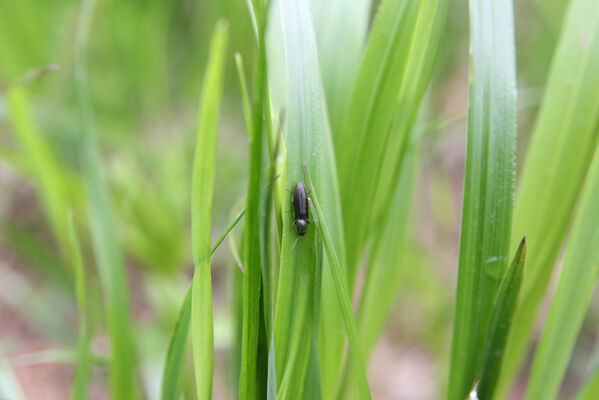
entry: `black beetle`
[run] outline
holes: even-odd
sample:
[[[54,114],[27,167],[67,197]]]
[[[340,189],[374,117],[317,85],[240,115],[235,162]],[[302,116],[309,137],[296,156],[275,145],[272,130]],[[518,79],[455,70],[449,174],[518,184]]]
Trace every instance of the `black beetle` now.
[[[302,181],[298,181],[295,187],[292,199],[292,202],[294,206],[294,217],[295,221],[293,223],[296,227],[298,237],[292,246],[291,251],[292,252],[300,237],[306,234],[308,224],[310,223],[309,218],[309,209],[310,201],[305,186]],[[309,240],[308,242],[311,251],[311,246]]]
[[[294,206],[294,215],[295,219],[294,223],[297,229],[297,234],[300,236],[304,236],[306,232],[307,226],[309,222],[309,214],[308,207],[309,207],[307,191],[302,181],[298,181],[295,187],[293,195],[292,202]]]

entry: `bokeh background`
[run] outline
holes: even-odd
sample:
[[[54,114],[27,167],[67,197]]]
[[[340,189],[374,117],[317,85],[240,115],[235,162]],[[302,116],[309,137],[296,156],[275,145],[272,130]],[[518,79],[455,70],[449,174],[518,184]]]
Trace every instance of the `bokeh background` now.
[[[191,170],[198,102],[210,33],[219,17],[228,19],[231,33],[218,141],[213,224],[215,236],[228,224],[232,208],[243,196],[247,186],[247,137],[244,126],[239,87],[232,54],[241,52],[247,66],[251,66],[254,39],[245,0],[100,0],[92,22],[87,57],[90,92],[100,149],[127,267],[136,350],[141,364],[141,377],[147,398],[158,398],[161,371],[173,326],[192,275],[189,208]],[[73,371],[73,354],[77,341],[77,316],[72,268],[61,252],[51,209],[52,188],[44,177],[56,177],[78,224],[87,225],[80,162],[82,122],[77,100],[73,66],[76,26],[81,3],[73,0],[0,0],[0,393],[19,393],[26,399],[67,399]],[[425,132],[416,200],[411,213],[410,244],[405,252],[403,279],[391,318],[370,365],[371,386],[378,399],[439,399],[446,385],[456,277],[465,147],[468,76],[468,1],[451,1],[432,84],[426,97],[421,124]],[[567,2],[559,0],[526,0],[515,2],[516,41],[519,100],[518,159],[524,154]],[[234,398],[232,375],[226,366],[232,350],[231,271],[236,267],[226,244],[217,251],[213,264],[216,362],[215,398]],[[109,351],[102,318],[98,279],[87,234],[82,232],[86,268],[91,286],[90,302],[95,329],[92,346],[99,359],[94,368],[91,399],[107,398],[107,376],[101,357]],[[561,396],[568,398],[569,383],[578,384],[593,353],[599,310],[594,300],[580,336]],[[26,88],[25,114],[16,118],[6,93],[17,84]],[[60,67],[55,71],[38,70],[49,65]],[[522,396],[518,384],[512,398]]]

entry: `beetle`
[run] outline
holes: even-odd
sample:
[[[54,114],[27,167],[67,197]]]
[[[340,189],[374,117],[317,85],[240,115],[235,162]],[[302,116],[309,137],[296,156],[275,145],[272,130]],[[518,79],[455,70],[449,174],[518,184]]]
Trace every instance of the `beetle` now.
[[[309,222],[309,209],[310,199],[308,196],[306,188],[302,181],[298,181],[295,187],[292,198],[292,203],[294,207],[294,220],[293,225],[295,225],[298,236],[293,245],[291,251],[292,252],[300,237],[305,236]],[[308,244],[311,246],[308,240]]]
[[[292,199],[292,202],[294,206],[294,223],[297,229],[297,234],[300,236],[304,236],[306,232],[307,226],[309,222],[309,210],[308,212],[309,202],[308,204],[309,198],[305,186],[302,181],[298,181],[295,187]]]

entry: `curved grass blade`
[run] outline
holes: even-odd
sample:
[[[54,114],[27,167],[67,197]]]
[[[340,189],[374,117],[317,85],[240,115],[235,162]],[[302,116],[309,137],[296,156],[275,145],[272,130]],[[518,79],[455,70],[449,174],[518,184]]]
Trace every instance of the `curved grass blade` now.
[[[77,360],[71,396],[72,399],[87,399],[90,374],[91,370],[90,349],[90,340],[91,338],[90,325],[88,320],[87,301],[86,276],[81,254],[81,250],[72,215],[70,212],[68,215],[68,236],[71,249],[71,260],[73,267],[75,278],[75,290],[77,302],[78,316],[78,339]]]
[[[322,240],[326,252],[329,260],[329,265],[336,291],[337,296],[350,346],[352,353],[351,358],[353,365],[357,372],[358,384],[360,399],[370,399],[370,394],[365,369],[365,365],[358,339],[357,329],[347,285],[339,259],[335,249],[330,231],[319,201],[306,164],[304,164],[311,190],[311,207],[317,219],[315,223]]]
[[[596,155],[582,197],[557,289],[544,327],[542,336],[536,351],[530,377],[526,399],[552,399],[556,398],[577,338],[595,286],[599,275],[599,223],[599,215],[597,207],[599,203],[599,156]]]
[[[215,163],[216,139],[219,107],[224,77],[224,66],[228,35],[228,24],[224,21],[218,21],[211,42],[208,64],[204,78],[199,111],[198,129],[193,168],[191,202],[192,246],[195,269],[191,294],[191,325],[197,395],[199,399],[210,399],[212,395],[212,381],[214,357],[213,322],[211,273],[211,211]]]
[[[344,224],[353,228],[345,231],[345,240],[348,251],[348,265],[349,287],[353,288],[360,256],[366,241],[370,222],[389,202],[399,175],[401,154],[406,144],[409,133],[423,94],[428,84],[447,7],[448,0],[426,1],[384,0],[380,7],[371,32],[356,80],[346,120],[343,126],[343,134],[336,135],[336,152],[342,192]],[[355,187],[360,187],[362,196],[355,196],[353,192]],[[364,204],[370,204],[369,208],[365,211]]]
[[[524,278],[521,295],[508,339],[497,398],[502,398],[510,383],[517,373],[525,355],[535,320],[535,313],[546,289],[561,245],[568,231],[572,213],[595,151],[599,134],[599,73],[599,8],[594,0],[573,0],[570,4],[559,43],[552,64],[544,98],[525,160],[514,215],[513,238],[526,235],[529,245],[527,259],[527,272]]]
[[[485,348],[494,301],[507,265],[509,250],[515,178],[516,110],[516,84],[512,1],[470,0],[471,45],[467,149],[458,278],[451,358],[448,400],[461,400],[467,397],[471,386],[481,371]]]
[[[500,286],[493,304],[493,312],[489,329],[489,335],[486,353],[482,369],[480,380],[477,386],[477,392],[480,399],[492,399],[500,371],[505,344],[511,323],[511,321],[521,287],[526,253],[526,240],[523,238],[511,264],[506,270]]]
[[[95,0],[83,0],[77,27],[74,60],[76,88],[81,111],[83,132],[82,149],[83,172],[87,186],[88,210],[92,240],[101,284],[106,304],[108,332],[111,340],[112,352],[109,365],[110,397],[116,400],[131,400],[137,397],[134,381],[135,364],[133,343],[131,333],[131,318],[129,308],[129,299],[125,269],[117,238],[109,195],[102,170],[100,157],[96,142],[93,112],[88,91],[87,72],[85,61],[85,55],[91,22],[96,3]]]

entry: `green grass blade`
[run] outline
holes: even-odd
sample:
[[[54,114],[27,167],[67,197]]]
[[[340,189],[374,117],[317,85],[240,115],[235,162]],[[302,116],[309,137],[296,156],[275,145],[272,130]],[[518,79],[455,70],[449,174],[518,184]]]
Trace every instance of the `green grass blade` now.
[[[493,312],[489,329],[489,336],[485,358],[483,364],[480,380],[477,387],[477,392],[480,399],[492,399],[499,375],[506,341],[517,300],[520,291],[524,267],[526,251],[526,242],[523,238],[511,264],[506,270],[493,305]]]
[[[188,335],[191,318],[191,285],[182,304],[182,306],[170,342],[163,372],[161,395],[161,400],[175,400],[179,399],[181,390],[181,384],[188,341]]]
[[[591,169],[578,211],[565,261],[540,342],[536,350],[526,399],[552,399],[556,398],[570,358],[596,283],[599,275],[599,223],[599,215],[597,207],[599,203],[599,157],[595,155],[595,160]]]
[[[63,255],[68,255],[69,243],[67,222],[65,218],[67,214],[69,201],[69,190],[67,183],[66,173],[58,161],[52,149],[35,124],[31,112],[27,94],[23,88],[17,86],[8,91],[7,96],[10,109],[11,120],[17,140],[20,146],[29,169],[36,180],[39,190],[39,195],[45,212]]]
[[[181,391],[181,381],[188,341],[188,335],[191,318],[191,285],[182,304],[180,312],[172,334],[165,362],[162,380],[161,399],[166,400],[170,399],[174,400],[178,399]],[[245,214],[246,208],[244,207],[235,217],[229,226],[224,230],[216,241],[210,252],[211,257],[230,232],[238,223]]]
[[[345,116],[351,97],[351,92],[358,68],[366,36],[370,14],[371,0],[362,0],[352,1],[350,8],[345,0],[331,0],[327,1],[311,0],[310,5],[313,16],[316,37],[318,45],[319,64],[327,101],[327,107],[333,133],[337,135],[342,135],[341,125]]]
[[[568,229],[575,204],[595,151],[599,130],[596,126],[599,122],[599,41],[599,8],[594,0],[573,0],[570,4],[559,43],[552,64],[544,98],[525,160],[514,215],[513,238],[526,236],[529,245],[527,259],[527,272],[524,278],[520,301],[516,310],[506,349],[498,399],[502,396],[519,369],[522,360],[526,353],[535,320],[535,314],[549,281],[557,255]],[[517,245],[513,241],[512,249]]]
[[[312,208],[317,219],[315,223],[323,243],[328,259],[342,315],[352,354],[351,358],[353,365],[357,372],[358,383],[360,399],[369,399],[370,396],[366,374],[364,360],[358,339],[357,327],[353,312],[348,288],[340,261],[335,249],[330,231],[326,221],[314,186],[306,165],[304,164],[311,190]]]
[[[274,59],[271,71],[271,85],[275,107],[286,110],[287,124],[285,147],[287,156],[286,168],[283,172],[285,186],[279,197],[282,211],[293,208],[287,190],[292,191],[298,181],[305,181],[303,162],[311,163],[315,183],[325,200],[339,254],[344,255],[336,171],[323,89],[319,70],[316,40],[307,1],[303,0],[273,2],[273,29],[270,34],[269,49],[269,61]],[[304,378],[308,375],[315,377],[309,361],[310,352],[303,351],[312,346],[318,315],[314,308],[319,304],[320,288],[318,277],[321,261],[315,257],[321,245],[316,241],[315,230],[310,225],[305,238],[299,238],[293,229],[293,218],[288,212],[282,212],[283,224],[282,233],[291,232],[282,238],[281,257],[274,325],[274,336],[277,376],[279,383],[279,397],[292,393],[297,397],[304,388]],[[335,393],[336,387],[335,382],[327,381],[326,385]],[[343,337],[335,334],[340,339],[336,344],[343,350]],[[319,329],[319,335],[327,335],[324,329]],[[326,376],[324,366],[321,370],[321,376]],[[323,276],[323,289],[327,278]],[[299,239],[294,248],[295,239]],[[323,297],[323,315],[325,309]]]
[[[252,111],[250,102],[249,93],[247,86],[247,81],[245,75],[242,56],[238,52],[235,55],[235,62],[239,80],[241,92],[244,117],[248,136],[252,130]]]
[[[261,323],[261,310],[262,240],[261,229],[263,170],[264,116],[265,104],[269,99],[266,91],[267,67],[266,63],[265,34],[266,25],[265,16],[267,11],[263,2],[252,3],[257,26],[258,42],[255,66],[252,123],[247,126],[249,135],[249,177],[247,197],[247,211],[245,221],[244,242],[244,269],[242,295],[242,341],[241,366],[239,386],[239,399],[256,399],[265,397],[266,383],[262,381],[263,371],[258,371],[259,362],[264,360],[265,354],[259,354]]]
[[[214,357],[213,322],[211,271],[211,223],[212,199],[215,164],[216,142],[219,108],[224,76],[224,67],[228,35],[228,24],[223,20],[217,24],[212,38],[207,68],[205,72],[199,110],[198,129],[193,168],[191,202],[192,246],[195,269],[192,287],[191,302],[191,326],[197,394],[199,399],[210,399],[212,395],[212,381]]]
[[[134,382],[135,365],[133,343],[131,333],[131,317],[129,307],[129,297],[125,269],[117,237],[109,196],[104,177],[99,152],[97,148],[93,112],[88,91],[87,72],[85,61],[85,53],[95,4],[95,0],[83,0],[76,33],[75,56],[75,80],[82,117],[83,136],[82,151],[83,172],[87,186],[88,210],[92,240],[102,289],[106,305],[108,332],[111,340],[112,352],[109,365],[110,391],[111,398],[118,400],[131,400],[137,397]]]
[[[576,396],[572,397],[576,400],[595,400],[597,395],[599,392],[599,367],[595,367],[595,368],[591,375],[586,381],[582,388],[579,391]]]
[[[471,43],[468,130],[464,194],[460,244],[459,266],[449,383],[449,400],[463,400],[468,394],[471,386],[481,370],[489,324],[495,297],[508,262],[515,178],[516,110],[516,89],[512,1],[470,0]]]
[[[360,334],[360,343],[366,359],[368,359],[380,334],[383,330],[395,298],[400,280],[401,269],[399,263],[402,246],[398,244],[403,241],[409,217],[420,157],[420,135],[417,128],[412,134],[402,165],[400,178],[395,191],[388,214],[381,218],[381,228],[373,245],[365,284],[360,302],[358,318],[358,330]]]
[[[345,241],[348,249],[349,285],[353,287],[361,252],[367,239],[369,224],[380,211],[381,204],[388,204],[399,175],[399,159],[405,145],[422,96],[428,84],[448,3],[446,0],[426,1],[384,0],[378,11],[359,70],[342,134],[336,135],[336,152],[342,192],[344,225],[352,227],[351,231],[345,230]],[[361,187],[362,196],[354,196],[354,187]],[[365,212],[364,204],[372,205]]]
[[[76,368],[71,396],[72,399],[87,399],[90,374],[91,370],[90,353],[90,341],[91,337],[90,326],[88,319],[86,277],[85,270],[83,264],[80,245],[71,213],[68,213],[68,236],[71,249],[71,260],[73,267],[75,278],[75,290],[77,302],[78,316],[78,343]]]

